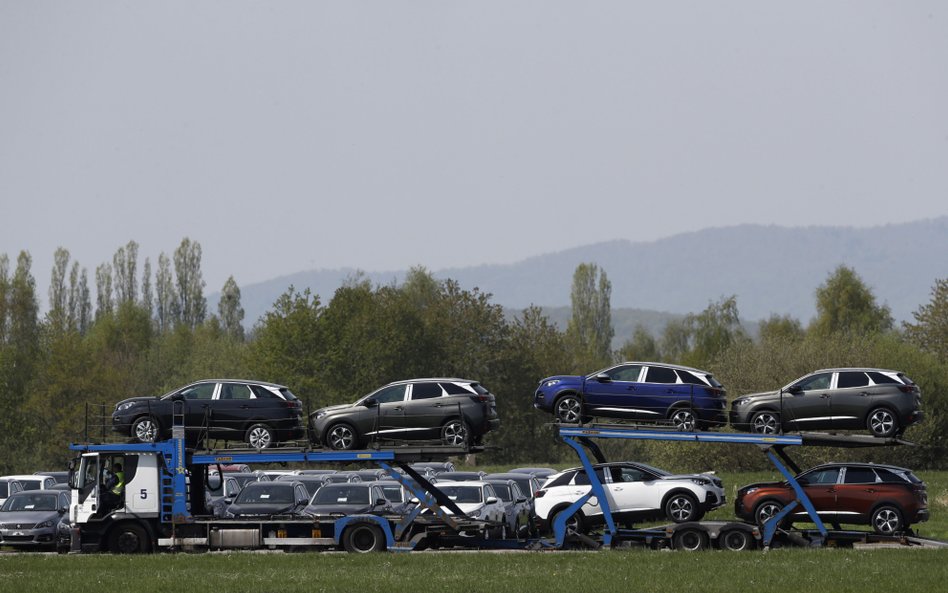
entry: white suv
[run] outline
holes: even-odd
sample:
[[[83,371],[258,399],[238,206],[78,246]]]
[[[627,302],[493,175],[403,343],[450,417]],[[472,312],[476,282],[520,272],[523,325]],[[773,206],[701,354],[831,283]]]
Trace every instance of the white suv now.
[[[614,520],[625,522],[666,518],[677,523],[698,520],[707,512],[725,504],[725,494],[721,480],[712,474],[673,475],[665,471],[638,462],[618,462],[594,465],[595,472],[605,490]],[[542,530],[549,530],[556,516],[592,489],[584,468],[573,468],[551,476],[535,496],[535,511]],[[569,521],[569,528],[582,533],[587,527],[604,521],[599,503],[594,496]]]

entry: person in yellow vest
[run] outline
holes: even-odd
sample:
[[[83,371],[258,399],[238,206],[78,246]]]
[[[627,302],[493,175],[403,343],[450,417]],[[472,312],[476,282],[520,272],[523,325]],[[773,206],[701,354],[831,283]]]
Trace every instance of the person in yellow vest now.
[[[113,463],[113,474],[116,479],[114,486],[111,488],[111,492],[121,500],[124,496],[125,478],[121,463]]]

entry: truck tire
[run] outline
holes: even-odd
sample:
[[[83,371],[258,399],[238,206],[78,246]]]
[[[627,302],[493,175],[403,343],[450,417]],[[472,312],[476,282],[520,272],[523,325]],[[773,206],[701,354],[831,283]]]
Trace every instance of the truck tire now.
[[[708,548],[708,537],[706,533],[698,528],[689,527],[683,528],[674,533],[672,541],[674,549],[688,551],[700,551]]]
[[[721,550],[734,551],[746,551],[755,548],[755,542],[753,537],[747,530],[740,528],[729,528],[721,531],[718,536],[717,540],[718,546]]]
[[[347,528],[343,535],[343,545],[345,550],[350,553],[367,553],[384,551],[386,548],[386,540],[381,528],[376,525],[368,523],[357,523]]]
[[[129,554],[146,553],[151,551],[151,543],[145,529],[136,523],[126,522],[113,527],[109,534],[108,540],[109,550],[115,554]]]

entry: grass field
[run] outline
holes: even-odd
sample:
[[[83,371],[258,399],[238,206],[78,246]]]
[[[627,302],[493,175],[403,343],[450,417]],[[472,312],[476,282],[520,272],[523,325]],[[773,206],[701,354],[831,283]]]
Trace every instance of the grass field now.
[[[789,549],[746,553],[711,552],[692,553],[639,550],[587,552],[467,553],[429,552],[359,556],[339,553],[271,554],[244,553],[157,555],[133,557],[110,556],[0,555],[0,590],[21,593],[41,592],[100,593],[104,591],[133,591],[137,593],[187,591],[239,593],[292,592],[461,592],[580,592],[605,591],[682,593],[688,591],[733,593],[805,590],[809,592],[944,591],[948,576],[948,550],[895,549],[866,551],[826,549],[820,550]]]

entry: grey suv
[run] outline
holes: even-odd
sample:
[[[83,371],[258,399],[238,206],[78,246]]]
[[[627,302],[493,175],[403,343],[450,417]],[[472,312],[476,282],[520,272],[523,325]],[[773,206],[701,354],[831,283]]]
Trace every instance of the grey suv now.
[[[354,403],[325,407],[309,415],[310,437],[313,443],[339,450],[362,448],[368,441],[409,440],[438,440],[445,445],[460,446],[479,444],[484,434],[499,427],[494,395],[476,381],[453,378],[431,378],[401,381],[389,384],[361,398]]]
[[[762,434],[775,434],[787,430],[840,429],[866,429],[875,437],[891,437],[901,435],[908,426],[922,420],[920,389],[904,373],[892,370],[867,368],[839,368],[818,370],[798,379],[776,391],[741,396],[732,402],[730,413],[730,424],[736,429]]]

